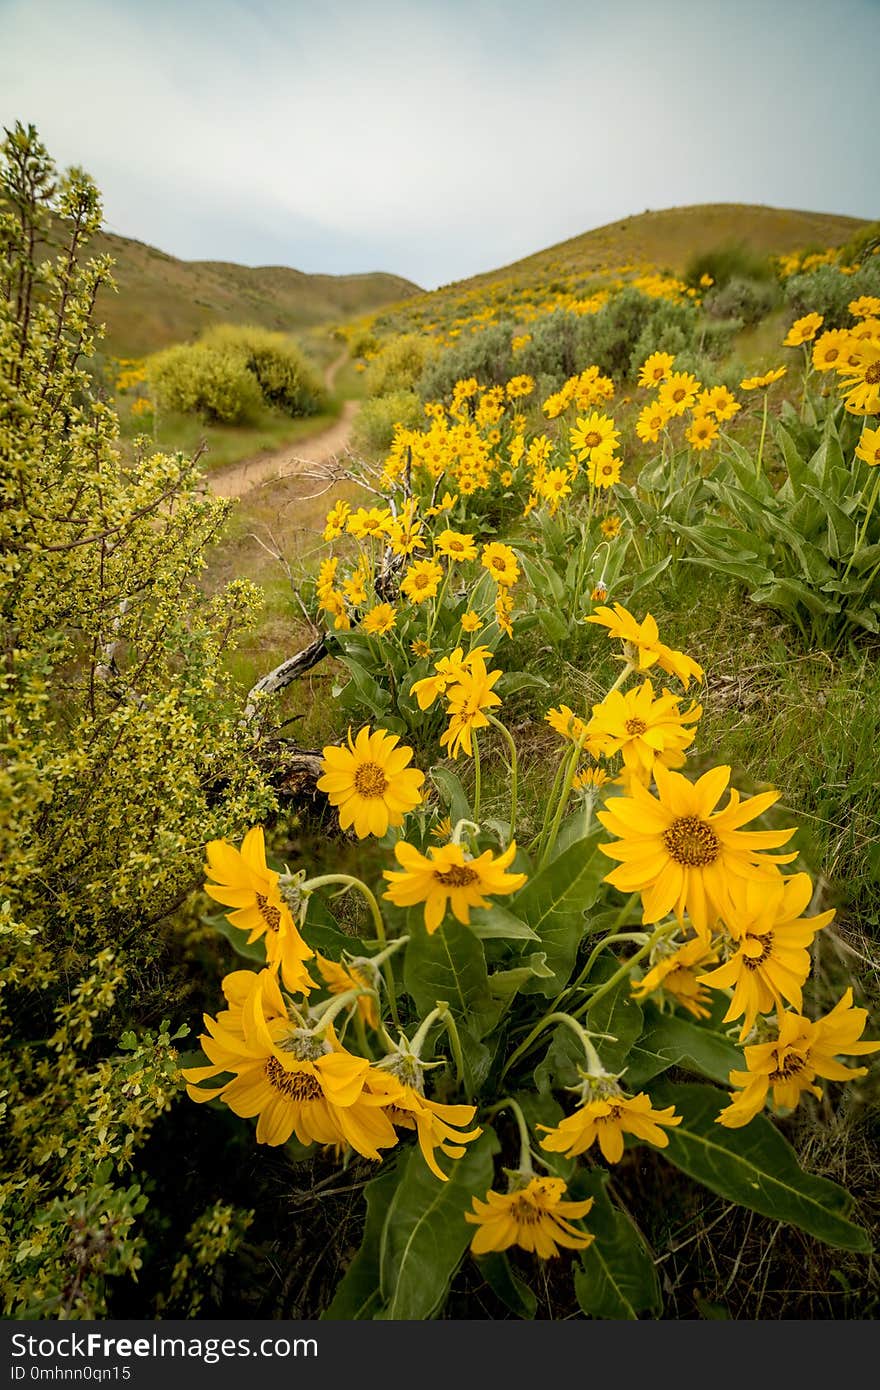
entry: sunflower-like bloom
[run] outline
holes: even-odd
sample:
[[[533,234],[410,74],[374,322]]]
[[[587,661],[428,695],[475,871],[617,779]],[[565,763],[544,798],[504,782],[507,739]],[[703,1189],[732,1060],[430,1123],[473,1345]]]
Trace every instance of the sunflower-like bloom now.
[[[647,671],[654,666],[678,678],[687,689],[691,679],[702,680],[703,670],[693,659],[659,641],[659,630],[655,619],[648,613],[640,624],[621,604],[615,603],[612,608],[601,606],[593,613],[585,617],[583,621],[607,627],[609,637],[623,640],[626,659],[639,671]]]
[[[846,362],[839,370],[841,378],[840,388],[844,396],[845,408],[849,413],[861,415],[871,415],[880,413],[880,339],[851,340],[851,349]]]
[[[639,371],[638,384],[652,389],[660,385],[671,373],[674,363],[674,357],[667,352],[654,351],[645,361]]]
[[[479,630],[483,627],[484,622],[480,615],[473,610],[469,610],[462,615],[460,622],[462,631],[469,634]]]
[[[691,423],[684,435],[694,450],[702,451],[711,447],[719,435],[719,427],[717,421],[708,413],[695,413]]]
[[[488,673],[484,659],[471,660],[468,670],[460,677],[460,681],[445,691],[449,724],[440,739],[440,743],[454,760],[462,749],[468,757],[473,755],[472,735],[475,730],[489,725],[485,710],[501,705],[501,699],[492,688],[503,673],[499,669]]]
[[[466,855],[461,845],[452,843],[439,847],[430,847],[426,856],[404,841],[397,841],[394,854],[403,872],[384,870],[384,875],[391,885],[383,896],[401,908],[424,902],[424,922],[429,934],[436,931],[449,909],[462,924],[470,923],[470,909],[490,906],[488,896],[510,895],[526,883],[527,874],[506,872],[517,852],[514,841],[496,858],[489,849],[475,858]]]
[[[489,649],[481,646],[466,655],[462,647],[457,647],[449,657],[442,657],[434,664],[435,675],[414,682],[410,689],[410,693],[415,696],[421,710],[428,710],[437,698],[444,694],[449,686],[460,681],[470,668],[473,661],[490,655]]]
[[[363,839],[370,835],[383,836],[389,828],[401,825],[406,814],[421,802],[424,773],[407,766],[413,757],[411,748],[398,746],[398,736],[381,729],[372,732],[365,724],[353,741],[350,727],[348,731],[348,747],[324,746],[322,762],[323,773],[316,786],[326,793],[331,804],[338,809],[341,829],[345,830],[353,826],[357,837]]]
[[[520,574],[519,567],[514,551],[508,546],[501,542],[489,542],[482,547],[481,556],[481,564],[490,574],[499,586],[509,588],[516,584]]]
[[[638,437],[645,442],[656,443],[662,430],[668,421],[670,415],[663,407],[656,403],[649,403],[640,411],[636,424],[636,432]]]
[[[375,989],[375,974],[371,975],[369,968],[354,962],[335,962],[316,952],[316,963],[322,978],[331,994],[339,994],[352,990],[360,990]],[[375,997],[371,994],[361,994],[357,1001],[358,1012],[365,1023],[372,1028],[378,1028],[379,1018]]]
[[[346,520],[351,511],[350,504],[344,500],[338,500],[326,516],[323,538],[326,541],[331,541],[339,537],[345,528]]]
[[[577,419],[575,426],[570,429],[570,445],[576,456],[581,461],[592,460],[598,455],[612,456],[619,442],[620,435],[614,424],[614,419],[594,411],[589,416]]]
[[[626,797],[610,799],[597,818],[617,840],[598,846],[605,855],[621,862],[604,879],[624,893],[641,892],[644,924],[655,924],[673,910],[681,922],[686,914],[697,933],[705,939],[719,916],[728,924],[736,918],[743,882],[757,879],[764,887],[776,881],[779,863],[790,862],[797,854],[771,855],[765,852],[786,844],[794,833],[793,829],[774,831],[746,831],[740,828],[770,808],[781,796],[774,790],[743,800],[735,789],[730,790],[728,803],[721,811],[715,808],[731,777],[730,766],[715,767],[694,782],[657,764],[654,773],[658,793],[656,797],[634,780]]]
[[[395,1127],[415,1130],[423,1157],[433,1174],[445,1183],[448,1179],[434,1155],[437,1149],[448,1158],[457,1159],[464,1155],[466,1145],[479,1137],[483,1129],[479,1126],[465,1129],[475,1118],[477,1106],[466,1104],[443,1104],[426,1098],[419,1086],[412,1084],[380,1066],[374,1069],[371,1084],[377,1095],[382,1097],[384,1113]]]
[[[477,559],[477,548],[472,535],[455,531],[450,529],[445,529],[435,540],[435,550],[442,555],[453,560],[465,561]]]
[[[363,615],[362,626],[365,632],[376,635],[383,635],[394,629],[396,622],[396,615],[394,607],[387,602],[376,605]]]
[[[400,592],[416,604],[420,604],[436,596],[443,577],[443,567],[434,560],[419,559],[409,566],[400,585]]]
[[[639,1002],[652,995],[668,996],[697,1019],[710,1017],[710,1011],[704,1006],[712,997],[701,981],[699,972],[718,961],[717,948],[697,937],[672,950],[661,951],[658,958],[652,957],[652,968],[632,988],[632,996]]]
[[[472,1239],[470,1249],[475,1256],[518,1246],[545,1259],[557,1256],[560,1248],[584,1250],[595,1237],[570,1224],[588,1214],[593,1204],[592,1198],[577,1202],[565,1200],[566,1186],[564,1179],[552,1177],[530,1177],[527,1183],[505,1194],[489,1189],[485,1201],[473,1196],[472,1211],[465,1213],[465,1220],[478,1228]]]
[[[693,406],[701,387],[701,383],[693,374],[685,372],[674,372],[662,385],[658,393],[658,404],[671,416],[680,416]]]
[[[784,365],[770,370],[762,375],[758,375],[741,380],[740,385],[741,389],[748,391],[767,388],[783,377],[788,370]]]
[[[854,1080],[866,1074],[865,1067],[848,1068],[837,1060],[838,1055],[862,1055],[880,1051],[880,1042],[859,1041],[867,1020],[867,1010],[853,1007],[851,989],[847,989],[838,1003],[828,1014],[813,1022],[797,1013],[787,1012],[781,1015],[776,1040],[744,1047],[747,1071],[731,1071],[728,1082],[739,1091],[731,1096],[731,1104],[718,1115],[717,1122],[728,1128],[739,1128],[749,1123],[764,1107],[770,1093],[773,1111],[795,1109],[806,1090],[821,1100],[822,1088],[815,1083],[816,1076],[839,1081]]]
[[[247,1118],[258,1116],[256,1141],[274,1146],[286,1143],[294,1132],[301,1143],[336,1144],[343,1141],[367,1158],[380,1159],[379,1149],[393,1146],[398,1141],[394,1128],[382,1109],[382,1095],[371,1093],[370,1082],[374,1073],[369,1062],[344,1050],[329,1030],[325,1041],[290,1022],[279,990],[269,971],[252,974],[254,985],[242,1004],[242,1032],[225,1029],[220,1020],[205,1016],[206,1032],[199,1040],[210,1065],[182,1069],[189,1097],[199,1104],[220,1097],[236,1115]],[[217,1087],[204,1086],[200,1083],[232,1075]]]
[[[345,527],[346,531],[355,538],[359,539],[382,534],[386,531],[393,518],[390,509],[376,507],[368,509],[361,507],[347,516]]]
[[[686,710],[680,710],[681,699],[665,689],[657,699],[650,681],[645,681],[642,686],[625,691],[613,691],[600,703],[593,706],[593,715],[586,728],[591,743],[602,757],[609,758],[620,752],[628,775],[647,785],[657,761],[666,767],[680,767],[684,761],[684,751],[694,741],[695,729],[686,727],[701,718],[702,707],[694,703]]]
[[[847,330],[835,329],[826,331],[815,342],[812,351],[812,364],[814,369],[820,372],[825,372],[838,369],[843,361],[844,350],[850,339],[850,335]]]
[[[554,1128],[539,1124],[537,1129],[546,1131],[546,1137],[540,1141],[544,1149],[571,1157],[582,1154],[596,1142],[606,1160],[612,1163],[620,1162],[624,1149],[624,1133],[659,1147],[668,1146],[668,1137],[661,1127],[673,1127],[681,1123],[681,1117],[675,1115],[674,1106],[655,1112],[649,1094],[641,1092],[634,1096],[626,1096],[613,1079],[586,1085],[584,1102]]]
[[[573,742],[580,742],[585,736],[587,727],[586,722],[574,713],[569,706],[563,704],[559,707],[550,709],[544,717],[553,730],[564,738]]]
[[[700,395],[698,404],[702,413],[713,414],[720,423],[730,419],[742,408],[740,404],[726,386],[721,385],[705,389]]]
[[[720,989],[734,989],[724,1023],[743,1017],[741,1041],[747,1036],[758,1014],[783,1008],[783,1000],[799,1010],[802,1004],[801,988],[809,973],[811,965],[809,950],[815,935],[833,919],[835,911],[829,910],[809,918],[801,916],[812,898],[812,884],[808,874],[801,873],[772,883],[748,881],[743,885],[737,909],[730,919],[731,952],[726,963],[701,977],[701,983]]]
[[[587,463],[587,473],[589,481],[595,486],[602,488],[609,488],[619,481],[622,469],[622,459],[608,454],[594,453]]]
[[[792,324],[783,342],[783,346],[794,347],[804,344],[813,340],[824,321],[824,316],[812,312],[798,319]]]
[[[864,427],[855,451],[856,456],[863,460],[871,466],[880,465],[880,428],[873,428]]]
[[[235,910],[226,914],[231,924],[248,932],[247,945],[263,937],[267,960],[273,969],[280,970],[285,987],[293,993],[306,993],[315,986],[304,963],[314,955],[299,933],[290,910],[280,893],[278,873],[268,868],[265,855],[265,841],[262,827],[256,826],[246,832],[239,851],[223,840],[209,841],[206,847],[207,862],[204,867],[210,879],[204,885],[204,891],[215,901]]]
[[[880,316],[880,297],[869,295],[862,295],[847,304],[849,312],[855,318],[863,318]]]

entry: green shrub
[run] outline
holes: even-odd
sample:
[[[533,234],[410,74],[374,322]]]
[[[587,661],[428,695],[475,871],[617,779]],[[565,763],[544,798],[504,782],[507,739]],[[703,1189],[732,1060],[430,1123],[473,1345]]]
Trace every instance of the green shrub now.
[[[415,428],[425,423],[423,406],[419,396],[412,392],[400,391],[365,401],[355,418],[352,436],[354,447],[362,452],[375,455],[387,452],[392,442],[396,426],[400,424],[407,428]]]
[[[711,318],[717,320],[739,319],[744,326],[751,326],[759,322],[777,306],[779,295],[774,282],[735,276],[722,286],[716,285],[705,295],[703,303],[704,311]]]
[[[426,367],[436,352],[434,345],[426,335],[412,333],[398,335],[387,341],[369,364],[365,376],[365,385],[368,395],[377,397],[415,390]]]
[[[785,282],[785,297],[795,317],[815,311],[824,317],[823,329],[849,326],[853,323],[847,307],[851,300],[863,295],[880,296],[880,256],[868,258],[854,274],[846,275],[837,267],[825,265],[810,272],[792,276]]]
[[[263,398],[256,377],[248,369],[242,354],[236,351],[198,343],[191,345],[176,345],[157,354],[149,360],[148,368],[150,384],[160,410],[196,414],[209,423],[239,424],[254,418],[263,406]]]
[[[516,369],[534,377],[546,387],[545,395],[558,389],[564,382],[590,364],[584,358],[584,317],[568,310],[560,309],[539,319],[530,326],[531,340],[516,356]]]
[[[880,221],[875,221],[865,225],[847,242],[839,248],[838,257],[842,265],[860,264],[876,253],[880,254]]]
[[[206,348],[225,350],[242,355],[247,369],[256,379],[264,402],[293,417],[308,416],[321,410],[326,405],[326,394],[318,376],[295,343],[284,334],[253,327],[240,328],[232,325],[221,325],[209,331],[202,340]]]
[[[652,298],[633,288],[627,288],[613,298],[596,314],[584,320],[582,347],[584,365],[595,363],[618,384],[634,376],[645,357],[652,351],[663,350],[679,353],[694,343],[699,321],[698,313],[691,304],[678,304],[662,299]]]
[[[418,384],[418,390],[424,400],[443,400],[450,396],[457,380],[475,377],[482,386],[502,385],[517,372],[529,370],[519,354],[515,362],[511,347],[512,323],[501,323],[489,327],[454,345],[426,365]]]
[[[691,256],[687,264],[684,275],[686,283],[694,287],[698,286],[701,278],[707,275],[711,277],[716,287],[722,288],[735,279],[766,281],[774,279],[772,263],[768,256],[755,250],[743,242],[729,242]]]

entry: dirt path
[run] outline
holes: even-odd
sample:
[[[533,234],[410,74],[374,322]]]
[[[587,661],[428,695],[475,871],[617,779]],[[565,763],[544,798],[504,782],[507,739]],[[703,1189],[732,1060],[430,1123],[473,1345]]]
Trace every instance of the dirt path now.
[[[289,477],[300,471],[304,464],[321,464],[344,451],[350,442],[351,424],[360,402],[354,400],[345,400],[339,419],[332,425],[318,433],[277,449],[260,453],[208,475],[207,480],[209,488],[215,495],[228,498],[240,498],[260,486]],[[324,380],[328,391],[332,391],[336,375],[347,359],[347,348],[325,368]]]

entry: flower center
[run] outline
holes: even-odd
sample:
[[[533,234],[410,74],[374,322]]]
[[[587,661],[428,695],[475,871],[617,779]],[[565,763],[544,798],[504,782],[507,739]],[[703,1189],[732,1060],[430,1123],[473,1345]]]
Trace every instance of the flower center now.
[[[532,1226],[541,1220],[542,1213],[526,1199],[518,1198],[511,1204],[510,1213],[515,1222],[522,1225]]]
[[[584,438],[584,447],[589,448],[593,448],[598,447],[601,443],[601,435],[595,430],[586,434]]]
[[[368,799],[380,797],[385,793],[388,783],[383,770],[379,765],[373,762],[365,762],[358,767],[353,778],[355,789],[360,796]]]
[[[825,360],[830,362],[835,360],[839,355],[839,350],[836,348],[827,348],[825,354]]]
[[[445,871],[434,871],[434,878],[445,887],[459,888],[466,887],[479,880],[479,874],[467,865],[454,865]]]
[[[674,390],[672,394],[672,399],[677,403],[681,402],[686,397],[687,393],[684,388],[679,387]]]
[[[802,1072],[806,1066],[806,1058],[798,1053],[792,1052],[783,1058],[777,1053],[777,1069],[769,1074],[770,1083],[788,1080]]]
[[[281,914],[277,907],[269,903],[266,896],[256,892],[255,897],[257,907],[268,929],[273,932],[278,930],[281,922]]]
[[[772,951],[773,943],[773,932],[762,935],[754,935],[751,939],[760,943],[760,954],[756,956],[743,955],[742,962],[747,971],[753,972],[766,962]]]
[[[877,384],[880,380],[880,362],[875,362],[868,367],[865,374],[865,382],[871,384]]]
[[[288,1099],[296,1101],[313,1101],[323,1097],[322,1087],[314,1075],[307,1071],[288,1072],[275,1056],[270,1056],[265,1062],[265,1076],[273,1087]]]
[[[626,732],[632,736],[637,736],[646,732],[648,727],[645,721],[638,717],[634,717],[627,720],[624,725]]]
[[[686,867],[701,867],[715,862],[720,852],[720,843],[713,829],[704,821],[694,816],[684,816],[676,819],[663,834],[663,842],[672,859]]]
[[[430,576],[423,572],[416,575],[414,579],[415,586],[420,589],[427,587],[430,582]]]

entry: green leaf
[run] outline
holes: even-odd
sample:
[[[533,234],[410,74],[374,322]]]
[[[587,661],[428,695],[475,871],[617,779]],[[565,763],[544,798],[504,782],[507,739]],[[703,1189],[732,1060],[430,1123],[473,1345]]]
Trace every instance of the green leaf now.
[[[550,683],[544,678],[537,674],[524,671],[506,672],[497,685],[498,692],[506,697],[525,689],[550,689]]]
[[[652,1255],[630,1218],[610,1201],[606,1191],[609,1175],[598,1168],[578,1174],[577,1197],[593,1196],[594,1205],[584,1219],[586,1229],[595,1235],[595,1239],[579,1256],[581,1267],[575,1271],[575,1290],[581,1309],[590,1317],[619,1320],[637,1320],[641,1312],[659,1314],[662,1304],[659,1282]]]
[[[486,909],[476,909],[471,912],[470,929],[478,939],[505,939],[529,941],[539,941],[537,933],[518,917],[499,905],[494,905]]]
[[[493,972],[489,977],[489,988],[492,995],[508,1003],[530,978],[544,979],[552,976],[553,972],[546,966],[546,953],[537,951],[524,958],[521,965],[506,970]]]
[[[550,1091],[576,1086],[579,1081],[579,1069],[585,1066],[585,1051],[571,1030],[567,1026],[559,1024],[554,1030],[542,1060],[534,1070],[535,1084],[539,1093],[544,1096]]]
[[[493,1252],[476,1259],[477,1267],[489,1286],[502,1303],[519,1318],[529,1320],[534,1318],[537,1307],[537,1299],[532,1291],[512,1270],[506,1254],[502,1252]]]
[[[398,1156],[398,1162],[386,1162],[378,1176],[369,1182],[364,1189],[367,1212],[361,1245],[344,1276],[337,1287],[330,1305],[321,1316],[325,1320],[368,1320],[374,1318],[382,1306],[382,1296],[380,1288],[380,1242],[390,1204],[404,1173],[405,1165]]]
[[[730,1070],[744,1068],[744,1059],[741,1050],[730,1040],[706,1026],[689,1022],[676,1014],[664,1016],[647,1028],[628,1059],[626,1082],[631,1089],[636,1089],[656,1075],[674,1065],[727,1085]]]
[[[586,1013],[586,1025],[589,1030],[610,1035],[615,1041],[594,1039],[594,1043],[606,1070],[613,1072],[621,1071],[631,1048],[641,1034],[643,1023],[642,1010],[631,994],[631,979],[627,974]]]
[[[442,765],[434,765],[429,770],[428,776],[437,788],[444,804],[448,809],[453,826],[463,819],[471,819],[471,811],[468,799],[460,780],[452,770]]]
[[[803,1171],[795,1153],[781,1133],[765,1115],[758,1115],[746,1128],[730,1130],[715,1122],[726,1096],[716,1088],[698,1084],[674,1084],[664,1082],[651,1092],[654,1106],[674,1104],[683,1121],[680,1126],[666,1130],[670,1142],[663,1152],[670,1162],[720,1196],[770,1218],[797,1226],[832,1246],[864,1253],[871,1252],[871,1243],[867,1231],[845,1219],[854,1202],[847,1190],[826,1179]]]
[[[409,912],[410,940],[406,948],[404,967],[404,986],[421,1014],[428,1014],[440,1000],[447,1002],[456,1018],[465,1020],[477,1036],[482,1036],[495,1021],[497,1010],[490,996],[484,951],[476,936],[466,927],[454,920],[448,920],[431,935],[425,930],[422,909],[420,905]]]
[[[468,1144],[464,1156],[453,1161],[448,1182],[440,1182],[429,1170],[418,1147],[412,1149],[404,1166],[403,1176],[395,1191],[384,1222],[379,1253],[380,1288],[385,1306],[379,1316],[392,1320],[423,1320],[431,1317],[443,1304],[450,1282],[470,1242],[474,1229],[464,1220],[473,1194],[483,1196],[493,1181],[493,1156],[500,1147],[494,1131],[489,1127],[475,1142]]]
[[[334,684],[333,693],[345,709],[352,710],[364,705],[378,718],[385,718],[391,703],[391,697],[388,691],[383,689],[365,667],[346,654],[341,657],[352,679],[343,687]]]
[[[549,997],[557,996],[571,975],[579,944],[587,930],[584,914],[595,903],[608,863],[601,854],[587,850],[587,842],[578,841],[534,876],[513,899],[512,907],[538,934],[546,952],[547,964],[553,973],[552,977],[527,983],[523,993],[540,993]]]

